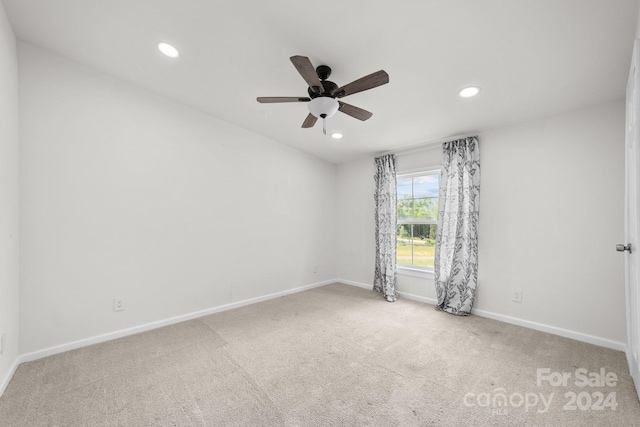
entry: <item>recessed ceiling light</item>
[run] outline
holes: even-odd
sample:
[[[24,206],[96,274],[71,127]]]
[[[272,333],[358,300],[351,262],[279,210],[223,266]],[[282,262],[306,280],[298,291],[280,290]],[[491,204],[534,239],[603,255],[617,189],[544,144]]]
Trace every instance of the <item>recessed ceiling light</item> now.
[[[171,58],[178,58],[180,55],[178,51],[175,47],[170,44],[163,42],[162,42],[158,44],[158,49],[165,55]]]
[[[343,134],[341,133],[336,132],[331,134],[331,137],[335,139],[339,139],[343,138]]]
[[[477,87],[471,86],[473,87],[469,87],[462,89],[458,94],[462,97],[467,98],[475,96],[479,93],[480,89],[481,88]]]

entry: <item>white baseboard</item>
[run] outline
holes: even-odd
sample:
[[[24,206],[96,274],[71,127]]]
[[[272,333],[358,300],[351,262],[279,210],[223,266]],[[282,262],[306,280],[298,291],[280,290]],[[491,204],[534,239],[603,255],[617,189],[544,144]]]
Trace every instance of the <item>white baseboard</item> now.
[[[0,383],[0,397],[2,396],[12,378],[21,362],[19,355],[15,360],[11,367],[9,371]]]
[[[579,332],[548,325],[500,314],[482,310],[473,309],[472,314],[482,317],[500,321],[511,324],[548,333],[607,348],[624,352],[626,349],[626,343],[619,342],[596,336]]]
[[[68,343],[21,355],[18,359],[18,364],[35,360],[83,347],[143,332],[182,322],[200,317],[249,305],[275,298],[303,291],[328,284],[335,283],[335,280],[324,281],[298,287],[266,295],[215,307],[170,318],[149,323],[104,334],[75,341]]]
[[[83,339],[18,356],[9,372],[0,384],[0,397],[12,378],[18,366],[22,363],[32,361],[56,354],[99,343],[174,324],[204,316],[260,302],[337,282],[370,290],[372,289],[372,285],[344,279],[332,279],[298,287],[258,297],[219,306],[137,326]],[[564,337],[617,350],[626,351],[626,344],[582,333],[529,321],[482,310],[473,310],[472,314]],[[399,292],[401,297],[433,305],[437,304],[435,299],[403,292]]]
[[[337,278],[339,279],[335,279],[335,282],[346,284],[352,286],[359,287],[365,289],[372,290],[373,286],[370,284],[366,284],[345,279],[343,279]]]
[[[421,302],[429,304],[434,305],[436,304],[436,300],[431,298],[426,297],[412,294],[403,292],[398,292],[399,295],[404,298]],[[341,283],[369,290],[372,290],[373,286],[371,284],[367,284],[359,282],[339,278],[334,281]]]
[[[437,300],[432,298],[417,295],[399,291],[398,294],[402,297],[408,299],[425,303],[430,305],[434,305],[434,307],[437,303]]]
[[[624,343],[611,340],[583,333],[543,324],[483,310],[473,309],[471,314],[523,327],[564,337],[591,344],[620,351],[626,351],[626,344]],[[437,301],[435,299],[402,292],[398,292],[401,297],[408,299],[414,300],[432,305],[436,305]],[[343,279],[337,279],[334,281],[366,289],[372,289],[372,285]]]

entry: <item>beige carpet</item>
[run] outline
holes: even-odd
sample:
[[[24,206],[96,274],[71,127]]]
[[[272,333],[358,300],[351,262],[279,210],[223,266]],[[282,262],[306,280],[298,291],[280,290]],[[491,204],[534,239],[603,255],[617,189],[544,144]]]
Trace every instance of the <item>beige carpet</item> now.
[[[623,353],[478,317],[457,317],[434,310],[432,306],[407,300],[389,304],[377,293],[345,285],[334,284],[27,363],[20,366],[0,401],[0,426],[21,426],[341,426],[345,425],[408,426],[627,426],[640,425],[640,408]],[[616,373],[616,385],[609,374],[609,384],[579,387],[581,367],[590,372]],[[555,372],[571,374],[565,385],[536,384],[538,368],[548,368],[552,380]],[[507,403],[498,398],[504,393]]]

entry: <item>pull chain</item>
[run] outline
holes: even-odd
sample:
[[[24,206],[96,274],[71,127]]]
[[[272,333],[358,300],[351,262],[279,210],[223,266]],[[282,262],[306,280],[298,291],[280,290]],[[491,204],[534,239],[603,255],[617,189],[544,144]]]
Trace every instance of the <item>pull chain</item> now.
[[[323,118],[323,134],[326,135],[326,118]]]

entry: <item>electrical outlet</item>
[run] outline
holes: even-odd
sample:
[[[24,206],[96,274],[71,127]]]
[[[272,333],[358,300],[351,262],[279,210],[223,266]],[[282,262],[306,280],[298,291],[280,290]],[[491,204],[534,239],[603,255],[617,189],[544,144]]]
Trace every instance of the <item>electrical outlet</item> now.
[[[124,304],[124,299],[120,298],[116,298],[115,300],[114,298],[114,311],[122,311],[125,309]]]
[[[522,291],[520,290],[514,290],[512,293],[512,299],[514,302],[521,303],[522,301]]]
[[[317,273],[318,272],[317,267],[317,265],[314,265],[313,269],[313,273]]]
[[[1,336],[0,334],[0,355],[4,353],[5,349],[6,338],[6,334],[4,333],[3,332]]]

